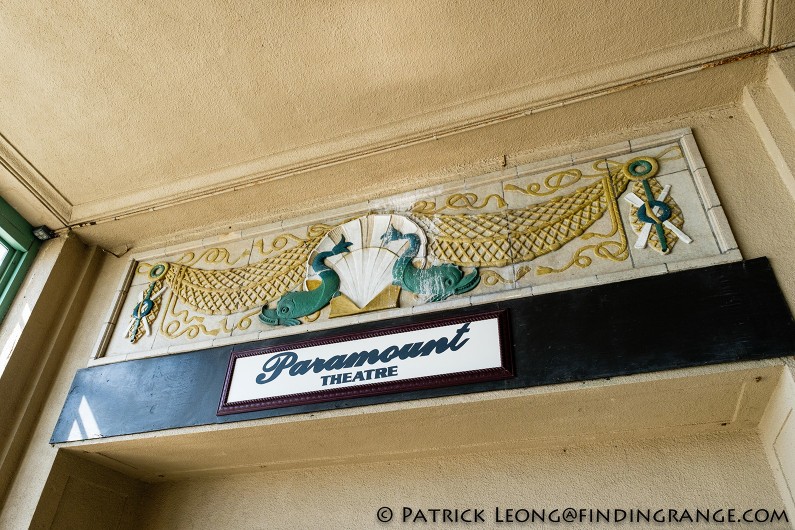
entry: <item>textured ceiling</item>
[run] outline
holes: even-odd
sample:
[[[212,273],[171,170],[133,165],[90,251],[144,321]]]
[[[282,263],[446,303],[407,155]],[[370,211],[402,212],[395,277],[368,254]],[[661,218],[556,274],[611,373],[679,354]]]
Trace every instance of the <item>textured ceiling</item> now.
[[[193,3],[144,1],[129,3],[90,0],[56,3],[32,10],[29,2],[10,0],[0,4],[0,46],[5,52],[0,68],[0,157],[7,172],[0,171],[0,192],[24,214],[55,226],[108,221],[250,185],[265,186],[271,180],[504,119],[562,100],[769,46],[772,30],[772,3],[764,0],[669,0],[665,2],[593,0],[585,11],[582,0],[547,2],[427,2],[197,2]]]

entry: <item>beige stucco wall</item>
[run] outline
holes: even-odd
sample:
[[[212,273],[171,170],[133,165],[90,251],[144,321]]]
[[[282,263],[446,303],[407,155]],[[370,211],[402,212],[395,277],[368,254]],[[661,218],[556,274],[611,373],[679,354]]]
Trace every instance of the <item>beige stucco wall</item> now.
[[[688,437],[592,445],[543,450],[496,452],[394,462],[261,473],[162,484],[150,487],[144,495],[139,522],[145,528],[293,528],[401,528],[402,507],[426,510],[430,508],[484,508],[485,527],[502,528],[495,520],[495,508],[615,508],[760,507],[782,509],[759,439],[750,432],[730,435],[711,434]],[[381,506],[391,507],[396,517],[390,524],[379,524],[375,513]],[[445,528],[450,524],[426,525],[430,528]],[[691,528],[686,523],[675,528]]]
[[[758,427],[758,431],[769,462],[773,471],[773,476],[781,494],[784,505],[788,513],[795,513],[795,413],[795,362],[792,357],[787,360],[787,369],[783,370],[771,399]]]
[[[80,249],[63,255],[62,271],[83,271],[59,305],[37,315],[38,323],[53,319],[61,312],[77,316],[57,342],[40,346],[58,369],[19,391],[38,397],[20,412],[30,425],[10,447],[20,456],[3,464],[1,490],[6,492],[0,515],[0,528],[46,527],[82,520],[96,523],[97,502],[83,502],[110,489],[107,520],[133,522],[136,527],[172,528],[267,527],[285,528],[377,526],[374,511],[380,506],[452,507],[535,506],[616,507],[781,507],[788,503],[782,486],[793,472],[770,460],[772,418],[759,428],[685,436],[676,432],[650,439],[595,442],[575,436],[560,447],[471,451],[467,454],[420,459],[407,454],[388,462],[261,471],[235,470],[234,474],[147,485],[99,472],[93,464],[59,464],[58,449],[47,444],[75,371],[85,366],[127,262],[96,250]],[[478,142],[472,142],[471,133],[421,146],[410,153],[380,155],[351,168],[331,168],[306,177],[336,177],[328,193],[344,195],[366,175],[391,170],[399,174],[407,186],[457,178],[451,167],[458,161],[465,164],[458,172],[481,171],[507,153],[516,160],[545,157],[681,127],[692,127],[744,257],[769,256],[791,308],[795,308],[795,240],[792,236],[795,203],[743,103],[743,86],[736,87],[738,78],[749,84],[764,84],[768,58],[763,56],[563,107],[477,133]],[[139,514],[131,516],[130,505],[143,490]],[[40,345],[40,337],[16,345],[17,349]],[[359,195],[376,192],[372,184],[358,187]],[[383,409],[374,405],[359,412],[376,415]],[[68,483],[73,475],[80,487],[53,487]],[[791,399],[784,391],[776,401]],[[357,443],[354,438],[333,443]],[[703,92],[714,82],[714,92]],[[369,166],[380,171],[363,172]]]

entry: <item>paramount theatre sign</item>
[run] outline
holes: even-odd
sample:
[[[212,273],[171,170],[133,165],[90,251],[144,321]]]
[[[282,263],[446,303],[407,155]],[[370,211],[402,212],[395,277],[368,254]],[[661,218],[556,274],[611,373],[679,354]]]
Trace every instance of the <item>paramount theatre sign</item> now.
[[[509,347],[506,312],[501,311],[351,335],[345,335],[232,354],[218,411],[219,415],[335,400],[508,378],[513,376],[513,365]]]

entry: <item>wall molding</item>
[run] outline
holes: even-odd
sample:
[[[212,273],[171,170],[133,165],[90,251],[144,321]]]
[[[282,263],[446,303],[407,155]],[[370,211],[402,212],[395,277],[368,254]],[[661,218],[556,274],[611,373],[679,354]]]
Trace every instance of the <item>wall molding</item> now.
[[[69,224],[72,218],[73,206],[51,183],[4,135],[0,134],[0,165],[20,184],[45,208],[61,222],[65,225]]]
[[[795,42],[776,46],[768,46],[770,18],[765,7],[758,12],[744,4],[738,27],[699,39],[711,41],[710,48],[726,49],[731,47],[731,52],[717,53],[678,64],[673,60],[694,43],[657,50],[653,53],[633,59],[625,69],[631,75],[611,80],[602,68],[555,78],[543,79],[515,90],[488,96],[453,107],[442,108],[397,122],[317,144],[308,145],[220,169],[175,180],[166,178],[167,184],[110,199],[73,204],[6,139],[0,136],[0,163],[49,211],[65,225],[62,231],[138,215],[320,169],[466,132],[636,87],[793,47]],[[561,93],[563,86],[574,84],[578,89]],[[749,20],[758,25],[761,19],[764,26],[760,29],[751,29]],[[668,64],[663,68],[653,69],[654,64]]]

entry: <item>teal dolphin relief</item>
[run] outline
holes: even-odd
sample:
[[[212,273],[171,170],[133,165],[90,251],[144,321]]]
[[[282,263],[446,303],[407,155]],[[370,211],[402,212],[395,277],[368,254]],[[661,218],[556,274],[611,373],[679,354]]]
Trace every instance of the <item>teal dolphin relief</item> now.
[[[398,257],[393,268],[393,284],[398,285],[402,288],[417,294],[429,296],[427,301],[432,302],[443,300],[453,294],[460,294],[474,289],[481,281],[477,269],[465,276],[459,267],[453,264],[442,264],[423,269],[416,268],[413,264],[413,260],[418,254],[420,247],[420,237],[415,234],[404,234],[390,225],[382,237],[383,244],[402,239],[409,240],[409,247]]]
[[[332,250],[318,253],[311,264],[312,269],[320,276],[321,284],[316,289],[309,291],[294,291],[284,294],[277,303],[276,309],[270,309],[264,306],[259,316],[262,322],[269,325],[285,325],[289,326],[301,324],[299,318],[312,314],[326,306],[335,296],[339,295],[340,280],[338,275],[324,263],[325,259],[335,255],[349,252],[348,248],[353,244],[342,236],[341,241],[333,246]]]

